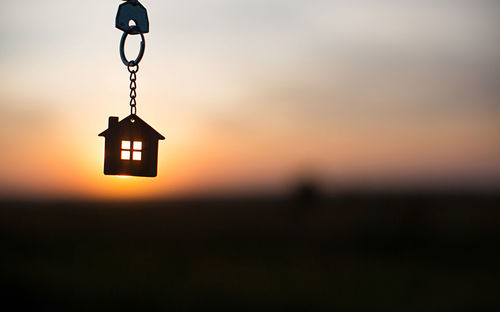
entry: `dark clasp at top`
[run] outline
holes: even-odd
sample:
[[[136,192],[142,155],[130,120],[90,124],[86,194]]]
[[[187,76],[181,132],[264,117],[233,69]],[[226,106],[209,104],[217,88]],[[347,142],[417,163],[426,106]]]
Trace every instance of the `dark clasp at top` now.
[[[147,12],[146,8],[136,0],[128,0],[128,1],[120,5],[117,13],[116,20],[116,27],[121,30],[129,34],[149,33],[149,24]],[[135,22],[136,28],[129,24],[131,20]]]

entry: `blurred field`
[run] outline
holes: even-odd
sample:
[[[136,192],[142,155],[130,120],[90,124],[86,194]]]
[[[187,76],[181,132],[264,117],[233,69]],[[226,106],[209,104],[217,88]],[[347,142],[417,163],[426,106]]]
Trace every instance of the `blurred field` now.
[[[500,306],[499,286],[500,276],[500,196],[446,195],[347,195],[324,198],[303,195],[294,199],[250,198],[219,200],[185,200],[158,202],[99,203],[95,202],[2,202],[0,213],[0,279],[2,307],[13,306],[8,311],[73,311],[168,311],[214,310],[219,311],[359,311],[367,310],[420,311],[499,310]]]

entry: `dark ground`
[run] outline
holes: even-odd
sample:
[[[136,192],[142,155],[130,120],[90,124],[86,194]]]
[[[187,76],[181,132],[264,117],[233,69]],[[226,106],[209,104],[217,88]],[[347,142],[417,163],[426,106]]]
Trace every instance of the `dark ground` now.
[[[314,196],[304,196],[295,200],[262,199],[169,201],[164,202],[108,203],[73,202],[59,203],[1,202],[0,215],[0,300],[0,311],[191,311],[195,310],[224,311],[425,311],[500,310],[500,196],[446,195],[345,195],[321,199]]]

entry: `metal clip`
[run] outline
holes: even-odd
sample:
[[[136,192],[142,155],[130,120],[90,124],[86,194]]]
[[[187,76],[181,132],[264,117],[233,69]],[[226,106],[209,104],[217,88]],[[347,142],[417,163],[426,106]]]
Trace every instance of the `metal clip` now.
[[[134,35],[142,33],[149,33],[149,22],[146,8],[137,0],[128,0],[128,1],[120,5],[117,13],[116,20],[116,27],[121,30],[128,34],[132,34]],[[134,21],[135,25],[130,25],[130,21]]]

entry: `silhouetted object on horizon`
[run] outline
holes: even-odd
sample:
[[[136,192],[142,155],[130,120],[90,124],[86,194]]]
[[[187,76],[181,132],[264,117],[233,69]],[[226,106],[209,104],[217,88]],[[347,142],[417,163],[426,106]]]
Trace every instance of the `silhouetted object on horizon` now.
[[[303,204],[309,205],[314,203],[318,201],[320,197],[321,193],[320,189],[317,183],[311,179],[305,179],[300,181],[294,186],[293,193],[294,197],[298,203]]]
[[[109,119],[108,129],[98,135],[105,137],[105,151],[104,174],[109,175],[122,175],[135,176],[154,177],[157,175],[158,145],[158,140],[164,140],[164,137],[136,115],[130,115],[119,122],[119,118],[111,116]]]

